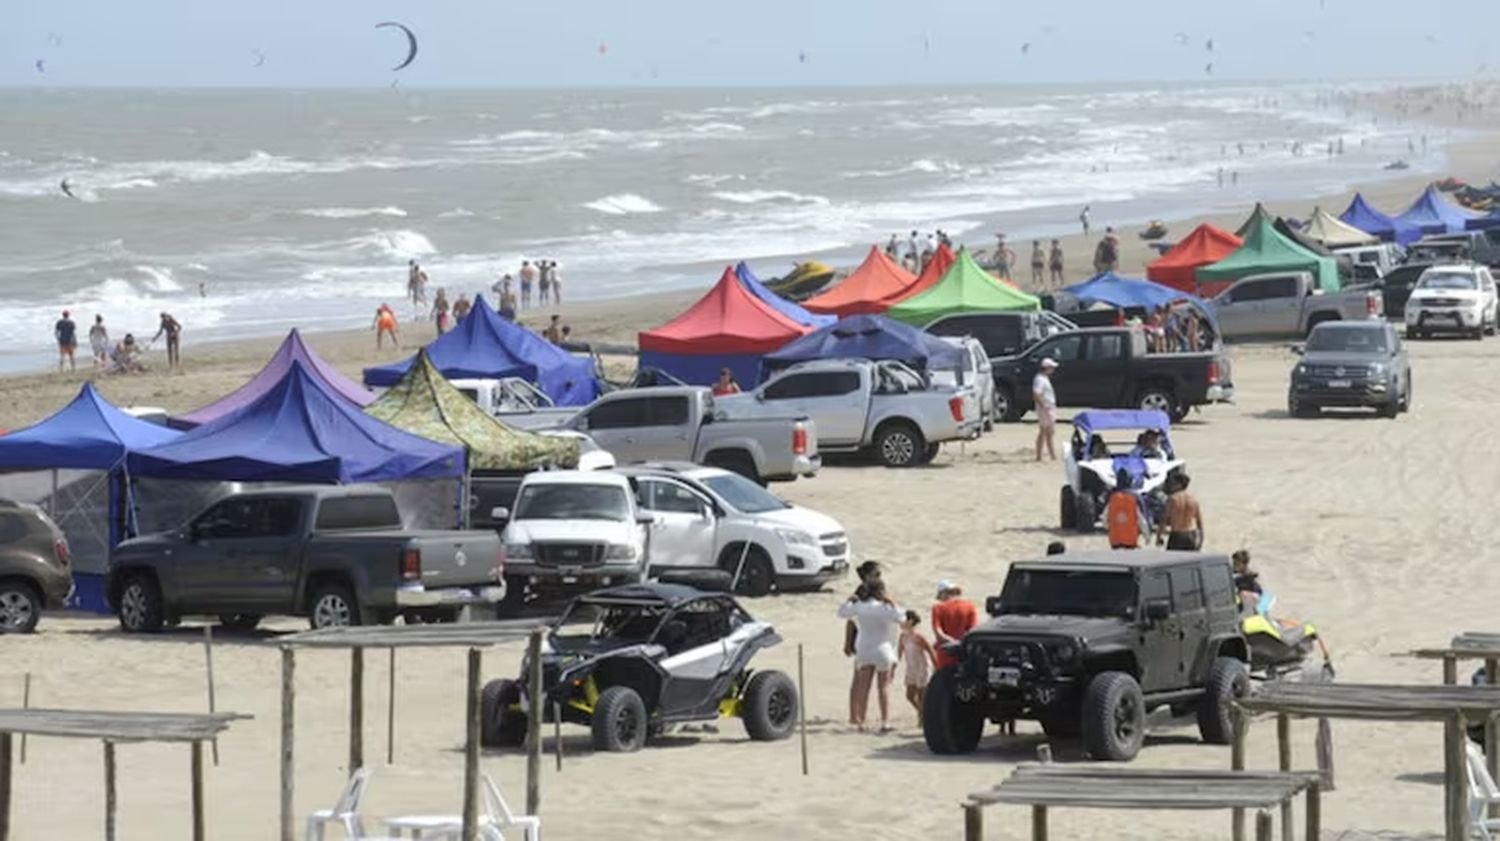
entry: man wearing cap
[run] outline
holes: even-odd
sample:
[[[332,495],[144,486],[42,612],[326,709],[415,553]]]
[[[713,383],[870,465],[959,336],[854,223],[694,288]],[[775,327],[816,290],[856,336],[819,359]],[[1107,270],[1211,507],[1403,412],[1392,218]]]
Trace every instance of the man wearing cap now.
[[[979,624],[978,608],[971,602],[962,598],[962,590],[951,581],[943,580],[937,583],[936,601],[931,610],[931,618],[934,635],[935,665],[938,670],[959,663],[959,658],[944,651],[946,645],[959,643],[965,634]]]
[[[1053,372],[1060,366],[1057,361],[1049,357],[1043,359],[1040,364],[1040,369],[1032,383],[1033,401],[1038,418],[1038,433],[1036,443],[1036,460],[1041,462],[1044,445],[1050,459],[1056,461],[1054,438],[1057,410],[1057,402],[1051,379]]]
[[[55,324],[54,332],[59,352],[59,370],[62,371],[65,361],[69,370],[76,370],[74,355],[77,343],[75,322],[70,318],[69,310],[64,310],[61,317]]]

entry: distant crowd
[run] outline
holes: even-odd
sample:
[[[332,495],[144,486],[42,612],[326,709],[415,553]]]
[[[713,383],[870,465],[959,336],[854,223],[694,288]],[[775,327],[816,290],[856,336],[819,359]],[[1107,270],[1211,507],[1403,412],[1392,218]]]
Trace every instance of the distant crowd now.
[[[496,299],[495,310],[504,319],[515,322],[520,312],[533,308],[533,289],[537,294],[535,302],[538,307],[548,304],[561,305],[562,281],[558,263],[552,260],[523,260],[519,272],[519,298],[514,275],[505,272],[490,288]],[[472,300],[466,292],[450,301],[445,287],[437,287],[430,303],[426,292],[431,279],[415,259],[408,262],[407,298],[412,308],[414,320],[431,320],[439,337],[470,314],[476,301],[486,294],[482,291],[476,292]],[[372,326],[376,333],[376,350],[382,350],[388,337],[394,348],[401,348],[399,318],[389,303],[382,303],[376,310]],[[546,326],[538,333],[553,344],[563,345],[571,339],[571,327],[562,323],[560,314],[552,314]]]
[[[126,333],[120,341],[112,342],[103,314],[97,314],[88,334],[89,346],[93,369],[108,374],[129,374],[146,372],[144,351],[132,333]],[[63,310],[60,318],[54,323],[54,336],[59,356],[59,371],[75,371],[78,342],[78,327],[69,310]],[[148,345],[147,350],[164,337],[168,370],[180,368],[180,339],[183,327],[171,314],[162,311],[159,316],[159,329]]]

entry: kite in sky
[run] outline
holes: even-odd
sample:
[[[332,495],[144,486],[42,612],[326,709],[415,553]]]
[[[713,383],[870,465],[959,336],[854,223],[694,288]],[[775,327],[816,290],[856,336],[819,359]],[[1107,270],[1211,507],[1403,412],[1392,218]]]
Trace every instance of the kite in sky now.
[[[391,69],[394,71],[400,71],[413,63],[418,54],[418,42],[414,33],[407,27],[400,23],[392,21],[378,23],[375,28],[397,28],[406,36],[408,43],[408,54],[402,62]]]
[[[1026,42],[1021,45],[1021,52],[1023,56],[1028,56],[1031,48],[1031,42]]]
[[[44,59],[37,59],[34,64],[36,70],[39,73],[45,74],[46,70],[46,63]]]
[[[264,65],[266,61],[266,55],[259,49],[252,49],[251,52],[255,59],[253,66],[256,67],[260,67]]]

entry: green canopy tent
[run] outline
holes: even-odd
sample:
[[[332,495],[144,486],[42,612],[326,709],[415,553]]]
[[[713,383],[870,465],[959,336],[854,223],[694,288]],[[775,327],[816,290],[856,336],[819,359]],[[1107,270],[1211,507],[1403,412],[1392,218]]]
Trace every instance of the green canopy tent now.
[[[887,311],[886,316],[917,327],[924,327],[939,318],[958,313],[983,311],[1020,310],[1039,310],[1041,306],[1039,299],[991,275],[979,266],[967,249],[961,248],[952,266],[936,283],[922,292],[900,301]]]
[[[1246,276],[1283,271],[1306,271],[1313,274],[1317,288],[1326,291],[1336,291],[1341,287],[1335,259],[1317,255],[1278,232],[1268,214],[1261,212],[1246,225],[1243,246],[1219,262],[1199,268],[1196,273],[1200,295],[1214,295],[1226,285]]]
[[[544,436],[511,428],[492,417],[446,380],[429,359],[424,348],[399,381],[365,409],[366,413],[395,427],[433,441],[465,447],[468,452],[468,463],[470,471],[524,471],[547,467],[575,467],[579,460],[578,440]]]

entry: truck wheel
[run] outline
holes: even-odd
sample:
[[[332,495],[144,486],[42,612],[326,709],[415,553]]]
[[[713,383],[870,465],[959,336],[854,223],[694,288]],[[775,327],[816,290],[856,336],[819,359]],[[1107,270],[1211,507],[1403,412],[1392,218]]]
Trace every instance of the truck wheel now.
[[[218,618],[219,624],[230,630],[241,632],[253,631],[258,625],[263,617],[256,614],[220,614]]]
[[[120,593],[118,611],[119,620],[123,630],[132,633],[146,633],[158,631],[165,622],[165,608],[159,584],[153,576],[138,572],[128,579]]]
[[[1222,656],[1216,658],[1212,663],[1205,686],[1205,692],[1198,706],[1197,715],[1200,734],[1204,742],[1212,744],[1230,744],[1233,733],[1232,705],[1235,700],[1249,694],[1250,684],[1249,673],[1244,663],[1236,659]]]
[[[1408,373],[1408,378],[1405,384],[1405,388],[1401,399],[1400,408],[1401,412],[1406,413],[1410,412],[1412,401],[1413,384],[1411,375]]]
[[[1170,391],[1160,387],[1148,387],[1143,389],[1138,397],[1138,408],[1145,411],[1160,411],[1167,414],[1174,421],[1179,419],[1178,412],[1182,412],[1182,417],[1186,417],[1186,412],[1180,409],[1177,401]]]
[[[929,464],[936,458],[939,453],[942,445],[938,443],[930,443],[924,449],[920,461],[921,464]]]
[[[1096,502],[1092,494],[1085,492],[1083,493],[1075,494],[1075,503],[1073,528],[1080,533],[1087,534],[1094,532],[1097,524],[1098,514]]]
[[[923,704],[922,725],[925,742],[932,753],[942,755],[964,754],[971,753],[977,748],[983,732],[985,717],[979,708],[961,701],[956,696],[957,687],[956,666],[950,666],[938,671],[929,683]]]
[[[648,731],[649,723],[645,706],[639,694],[633,689],[623,686],[614,686],[606,689],[601,693],[595,705],[591,721],[593,746],[596,751],[615,752],[635,752],[643,746]]]
[[[1313,417],[1319,414],[1319,409],[1315,406],[1310,406],[1297,399],[1295,395],[1289,393],[1288,400],[1288,413],[1291,417],[1298,418],[1304,418]]]
[[[8,632],[21,633],[30,633],[34,631],[40,619],[43,604],[35,588],[28,582],[18,579],[0,580],[0,628]]]
[[[1129,761],[1135,757],[1143,744],[1145,731],[1145,706],[1140,686],[1129,673],[1107,670],[1095,676],[1089,683],[1085,694],[1081,724],[1084,748],[1093,759],[1104,761]]]
[[[522,744],[529,730],[527,716],[510,708],[521,701],[521,689],[518,683],[512,680],[501,679],[491,681],[483,687],[481,699],[481,745],[488,747],[516,747]]]
[[[740,594],[752,597],[761,597],[769,594],[775,583],[775,573],[770,559],[761,547],[751,544],[747,552],[744,548],[745,544],[730,544],[720,555],[720,567],[730,575],[732,581],[736,571],[740,573],[735,591]],[[739,569],[740,561],[743,554],[744,560],[743,570]]]
[[[920,431],[910,424],[903,422],[894,422],[883,426],[878,432],[874,443],[877,456],[883,465],[894,468],[904,468],[918,464],[926,443]]]
[[[1003,385],[997,384],[994,397],[994,414],[1001,422],[1012,423],[1019,421],[1024,413],[1019,410],[1009,388]]]
[[[312,629],[317,630],[335,627],[357,626],[365,624],[352,589],[342,582],[328,582],[319,585],[314,591],[311,601],[310,622]]]
[[[729,471],[763,486],[767,483],[762,479],[751,456],[742,452],[713,452],[705,460],[706,465]]]
[[[1060,494],[1060,528],[1067,530],[1073,529],[1075,521],[1076,494],[1071,486],[1062,486]]]
[[[1392,396],[1389,401],[1380,407],[1379,414],[1383,417],[1389,419],[1393,419],[1397,417],[1401,410],[1400,396]]]
[[[754,674],[748,683],[741,700],[741,716],[747,733],[753,741],[774,741],[784,739],[791,735],[798,718],[799,700],[795,684],[787,675],[779,671],[762,671]]]

